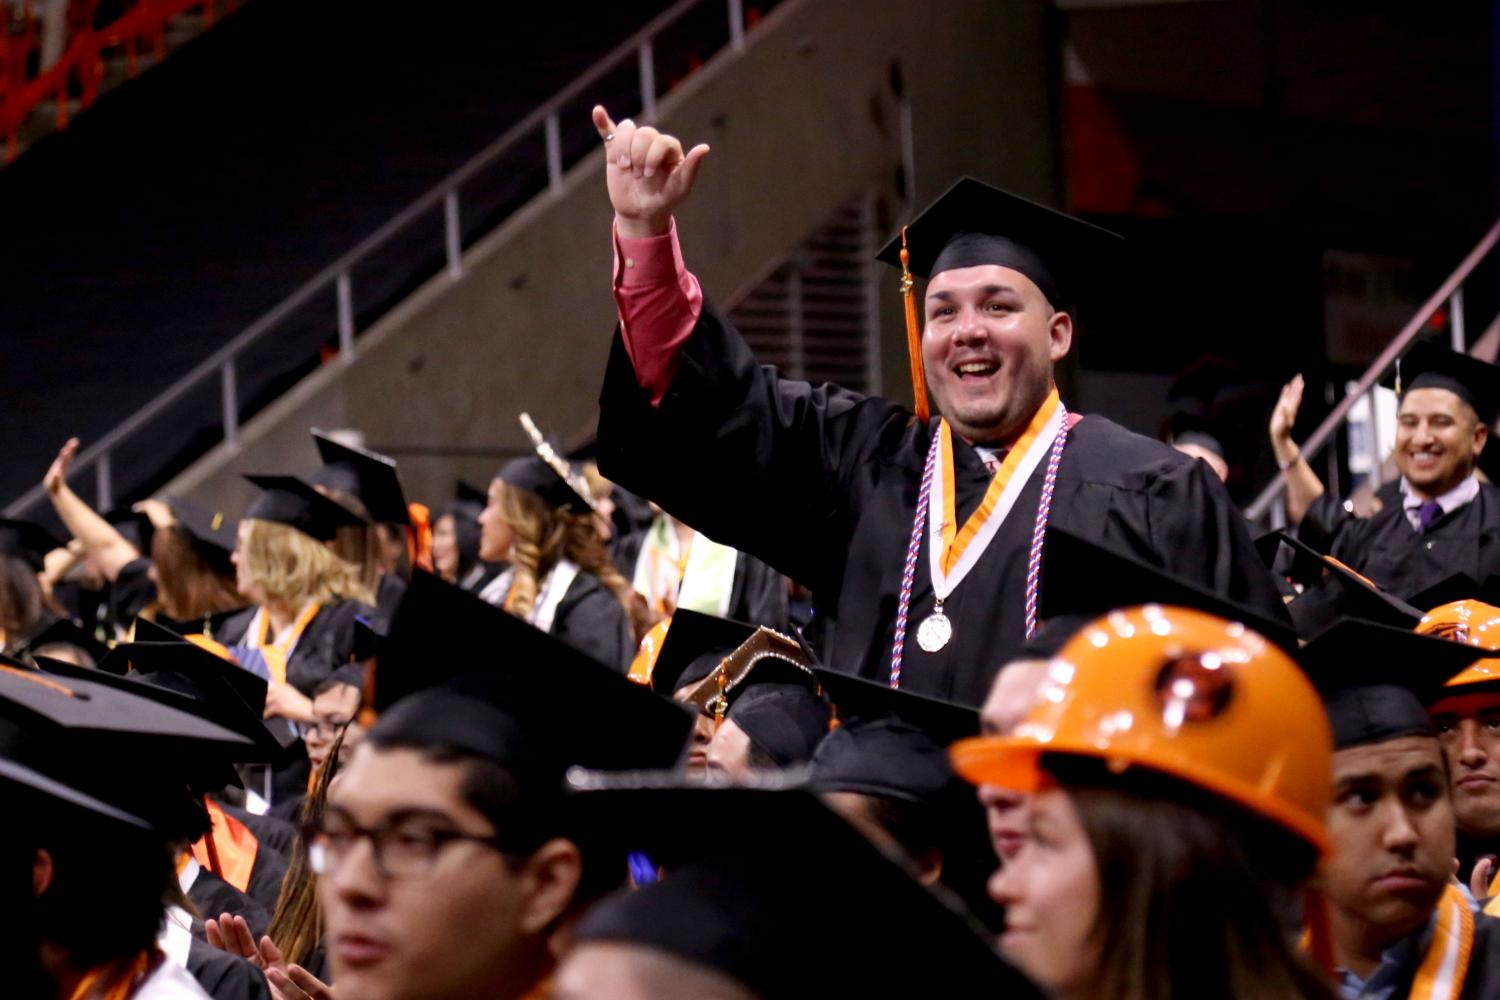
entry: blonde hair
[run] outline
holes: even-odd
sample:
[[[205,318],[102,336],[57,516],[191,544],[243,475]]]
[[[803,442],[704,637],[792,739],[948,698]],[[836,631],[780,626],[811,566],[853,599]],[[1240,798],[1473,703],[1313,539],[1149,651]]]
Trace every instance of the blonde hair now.
[[[357,569],[360,584],[367,595],[377,594],[382,574],[382,543],[377,524],[338,525],[331,547],[334,553]],[[368,508],[355,496],[341,489],[321,485],[314,488],[355,515],[369,520]],[[361,597],[368,603],[373,603],[373,597]]]
[[[373,595],[363,582],[359,567],[341,558],[324,544],[288,525],[252,518],[244,522],[247,527],[239,553],[247,572],[259,585],[268,601],[280,601],[290,604],[301,604],[311,600],[328,600],[339,597],[371,602]]]
[[[514,614],[525,618],[533,610],[541,580],[560,560],[567,559],[594,576],[611,592],[626,612],[631,625],[633,641],[638,642],[655,622],[652,613],[640,596],[616,568],[596,533],[590,516],[552,507],[530,491],[507,484],[500,496],[499,515],[514,534],[511,561],[515,579],[505,606]]]

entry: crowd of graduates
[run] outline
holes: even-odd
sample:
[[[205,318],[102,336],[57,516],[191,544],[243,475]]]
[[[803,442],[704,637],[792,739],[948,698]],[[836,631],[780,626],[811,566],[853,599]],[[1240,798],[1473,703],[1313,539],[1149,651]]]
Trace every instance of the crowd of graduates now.
[[[66,539],[33,522],[0,521],[0,856],[9,996],[55,1000],[387,1000],[887,997],[1306,998],[1500,998],[1500,507],[1477,467],[1500,408],[1500,368],[1421,342],[1402,359],[1395,482],[1362,517],[1317,481],[1291,439],[1298,392],[1287,390],[1270,431],[1298,524],[1258,533],[1234,508],[1209,462],[1065,406],[1052,375],[1121,243],[1112,234],[966,178],[913,219],[879,257],[899,270],[907,311],[915,409],[762,368],[689,271],[674,220],[710,150],[596,110],[613,225],[615,329],[596,436],[568,447],[519,414],[533,451],[448,499],[408,497],[395,462],[348,433],[312,432],[313,473],[248,475],[257,497],[243,512],[213,511],[172,495],[98,512],[69,488],[70,440],[42,479]]]

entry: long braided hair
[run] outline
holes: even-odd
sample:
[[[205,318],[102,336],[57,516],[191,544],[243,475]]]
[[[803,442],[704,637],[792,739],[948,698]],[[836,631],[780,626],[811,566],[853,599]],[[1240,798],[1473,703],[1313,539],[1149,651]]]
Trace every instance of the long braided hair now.
[[[507,485],[500,496],[500,515],[514,535],[511,559],[514,579],[506,607],[515,614],[525,617],[534,609],[541,581],[560,560],[567,559],[594,576],[609,590],[627,613],[635,643],[656,623],[651,610],[614,564],[596,532],[590,516],[552,507],[529,490]]]

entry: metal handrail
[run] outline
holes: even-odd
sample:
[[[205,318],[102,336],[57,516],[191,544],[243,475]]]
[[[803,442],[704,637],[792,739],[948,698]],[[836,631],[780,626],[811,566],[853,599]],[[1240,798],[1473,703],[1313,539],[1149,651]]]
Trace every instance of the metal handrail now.
[[[1300,447],[1303,457],[1317,455],[1347,419],[1349,412],[1361,398],[1365,397],[1407,349],[1444,302],[1457,306],[1454,336],[1454,348],[1462,351],[1462,286],[1469,276],[1500,239],[1500,222],[1496,222],[1442,285],[1422,306],[1361,376],[1353,390],[1346,394]],[[1286,487],[1286,472],[1278,472],[1277,476],[1265,487],[1246,510],[1246,516],[1255,522],[1261,519]],[[1373,474],[1378,477],[1382,456],[1373,456]],[[1374,428],[1372,423],[1371,436],[1373,442]]]
[[[238,386],[234,360],[332,283],[336,292],[340,357],[346,364],[354,361],[355,331],[351,272],[354,266],[419,218],[442,204],[444,221],[444,250],[447,274],[455,280],[463,274],[458,188],[539,129],[545,132],[550,196],[559,197],[562,191],[560,109],[634,55],[640,71],[641,121],[655,120],[657,96],[653,42],[658,35],[709,0],[679,0],[595,64],[321,271],[75,458],[68,478],[94,467],[98,509],[113,507],[110,453],[191,391],[218,373],[221,385],[223,439],[236,444],[239,431]],[[726,49],[740,52],[746,43],[743,0],[727,0],[728,33]],[[42,501],[46,492],[39,483],[6,506],[5,516],[18,517]]]

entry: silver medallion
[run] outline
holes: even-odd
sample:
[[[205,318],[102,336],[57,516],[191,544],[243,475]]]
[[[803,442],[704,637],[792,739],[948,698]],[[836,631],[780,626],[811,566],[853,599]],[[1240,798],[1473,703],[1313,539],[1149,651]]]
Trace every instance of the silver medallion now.
[[[933,653],[943,649],[952,638],[953,628],[950,619],[940,610],[936,610],[919,623],[917,634],[917,641],[920,648],[926,652]]]

